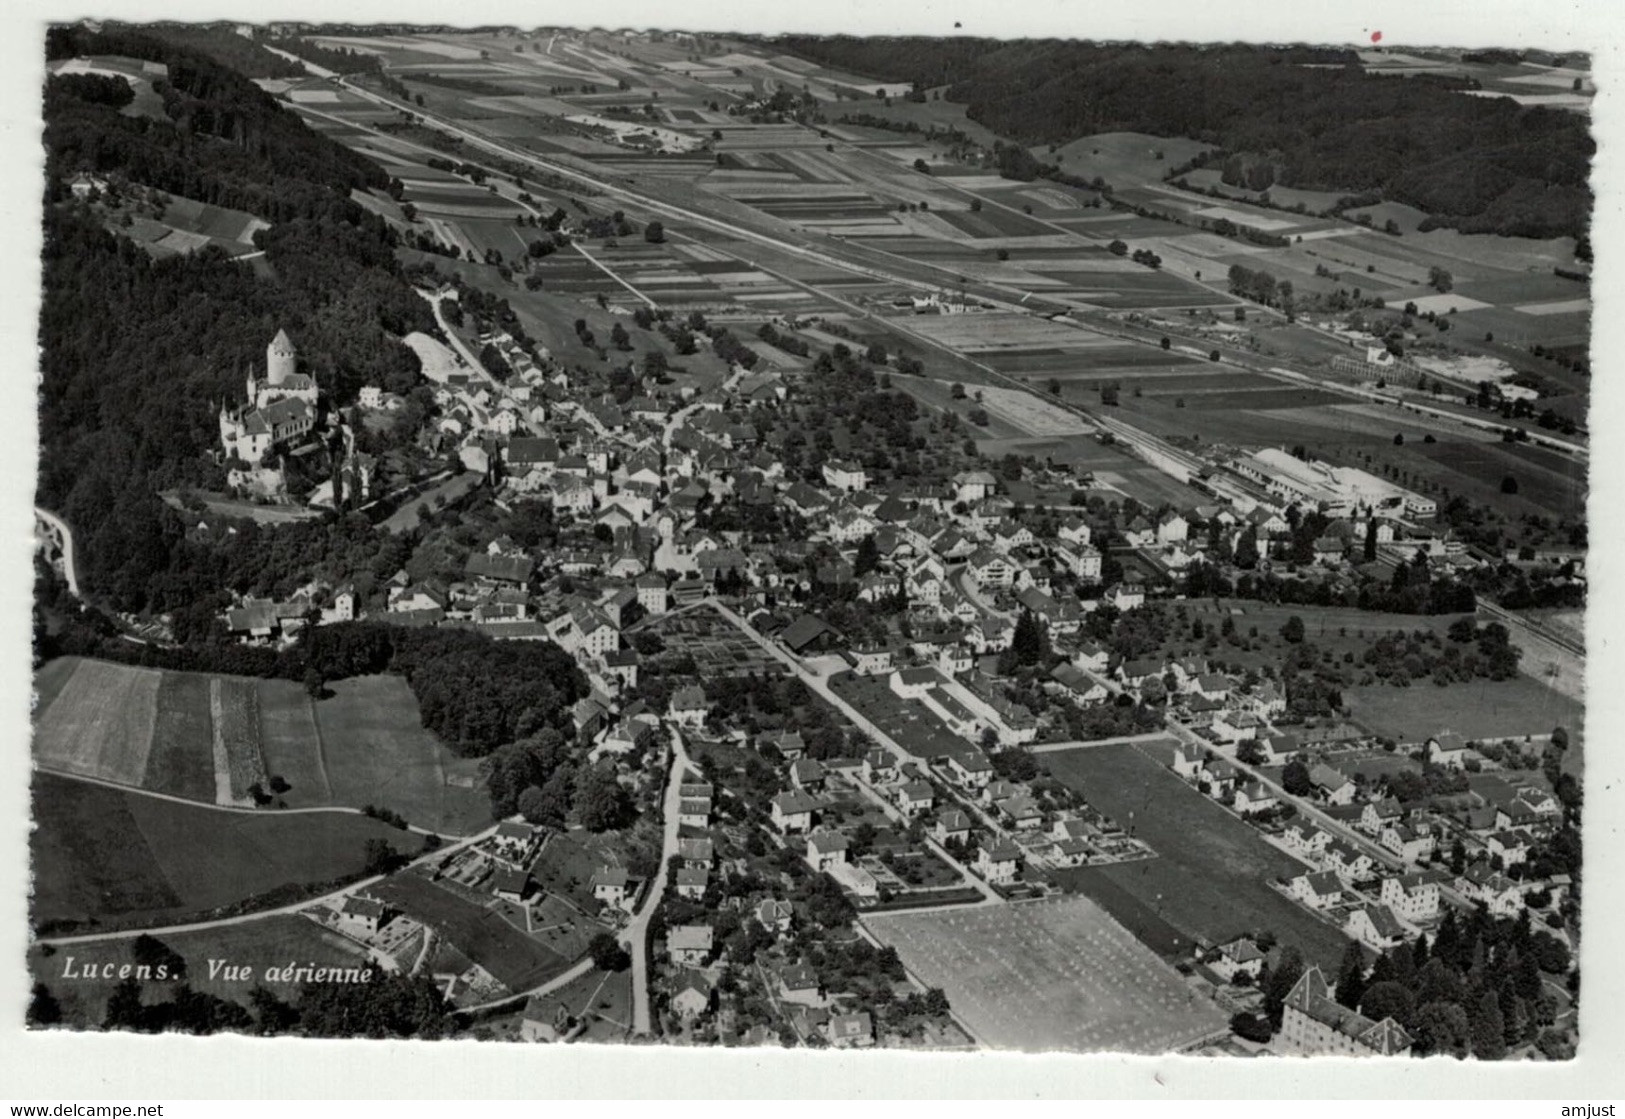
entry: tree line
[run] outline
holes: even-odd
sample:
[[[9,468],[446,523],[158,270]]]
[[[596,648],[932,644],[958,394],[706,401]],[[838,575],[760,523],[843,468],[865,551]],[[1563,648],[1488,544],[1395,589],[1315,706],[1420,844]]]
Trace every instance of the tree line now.
[[[419,703],[422,724],[463,757],[483,757],[503,745],[548,728],[571,730],[570,707],[589,692],[586,678],[567,653],[550,641],[501,642],[469,630],[401,627],[382,622],[350,622],[307,628],[298,642],[282,650],[223,641],[175,647],[128,642],[116,636],[111,622],[94,625],[82,615],[68,618],[55,634],[37,632],[37,656],[77,655],[177,671],[216,673],[301,681],[319,692],[323,683],[356,676],[390,672],[402,675]]]

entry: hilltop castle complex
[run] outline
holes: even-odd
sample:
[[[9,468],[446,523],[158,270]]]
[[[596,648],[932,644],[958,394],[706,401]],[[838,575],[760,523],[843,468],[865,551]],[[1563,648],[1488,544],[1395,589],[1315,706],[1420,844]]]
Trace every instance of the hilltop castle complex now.
[[[297,351],[284,330],[279,330],[267,348],[267,375],[262,381],[250,374],[246,382],[246,403],[232,410],[222,403],[219,419],[222,445],[227,456],[233,456],[257,467],[273,449],[293,442],[312,430],[315,424],[318,389],[314,377],[297,372]]]

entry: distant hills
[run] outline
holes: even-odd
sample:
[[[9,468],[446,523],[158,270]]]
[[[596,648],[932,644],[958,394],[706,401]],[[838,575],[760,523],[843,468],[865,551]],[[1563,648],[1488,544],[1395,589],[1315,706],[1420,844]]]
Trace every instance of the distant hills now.
[[[946,97],[967,104],[967,116],[1002,135],[1029,145],[1063,143],[1096,133],[1126,131],[1190,138],[1273,164],[1275,182],[1283,186],[1357,194],[1374,192],[1425,211],[1435,226],[1528,237],[1583,236],[1593,203],[1587,180],[1595,147],[1585,115],[1552,108],[1521,106],[1505,98],[1467,96],[1472,79],[1447,75],[1377,76],[1363,71],[1353,52],[1336,48],[1103,44],[1062,41],[784,36],[775,45],[802,58],[861,74],[899,75],[922,89],[947,86]]]

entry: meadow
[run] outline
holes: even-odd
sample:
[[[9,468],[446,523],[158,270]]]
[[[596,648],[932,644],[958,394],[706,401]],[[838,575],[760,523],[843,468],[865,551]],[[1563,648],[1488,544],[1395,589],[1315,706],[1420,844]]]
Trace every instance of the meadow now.
[[[262,897],[265,906],[295,901],[311,888],[357,877],[364,871],[366,840],[381,838],[405,854],[420,850],[420,838],[359,815],[332,813],[291,815],[234,812],[188,805],[39,771],[33,783],[33,815],[36,826],[30,840],[35,883],[30,918],[39,932],[86,927],[103,930],[205,919],[219,909]]]
[[[194,991],[247,1005],[250,986],[240,981],[209,976],[208,961],[215,958],[252,967],[258,977],[267,968],[295,962],[301,965],[344,967],[364,966],[365,958],[359,947],[302,916],[279,915],[235,925],[161,935],[160,942],[186,960],[184,982]],[[105,1020],[107,1000],[119,982],[113,979],[76,978],[70,983],[61,979],[71,959],[75,972],[87,965],[134,963],[133,937],[57,949],[35,944],[28,951],[28,970],[33,980],[46,983],[63,1008],[63,1023],[71,1028],[96,1028]],[[149,1003],[157,1000],[169,983],[149,982],[143,995]],[[272,983],[267,986],[283,999],[292,999],[296,992],[287,985]]]
[[[1057,779],[1082,793],[1096,807],[1150,845],[1158,857],[1119,865],[1051,871],[1049,877],[1064,888],[1091,896],[1156,952],[1170,958],[1187,954],[1201,941],[1220,944],[1245,933],[1273,932],[1282,943],[1298,946],[1307,959],[1335,969],[1347,943],[1342,934],[1270,887],[1269,879],[1303,873],[1303,864],[1269,844],[1250,826],[1180,780],[1166,765],[1172,754],[1131,744],[1080,749],[1045,755],[1042,763]]]

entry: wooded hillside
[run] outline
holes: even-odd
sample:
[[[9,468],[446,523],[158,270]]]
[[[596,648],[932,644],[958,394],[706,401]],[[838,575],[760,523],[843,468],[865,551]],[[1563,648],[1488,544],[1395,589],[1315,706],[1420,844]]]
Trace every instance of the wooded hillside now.
[[[1438,224],[1463,230],[1538,237],[1584,234],[1593,202],[1587,183],[1594,146],[1584,114],[1467,95],[1468,79],[1371,76],[1353,64],[1350,52],[1299,48],[1102,45],[1075,42],[792,37],[776,40],[776,45],[803,57],[847,70],[909,80],[922,88],[947,84],[947,98],[968,104],[967,115],[999,134],[1029,145],[1058,144],[1101,132],[1130,131],[1196,139],[1227,151],[1257,154],[1275,165],[1274,181],[1284,186],[1351,193],[1373,191],[1428,212]]]

